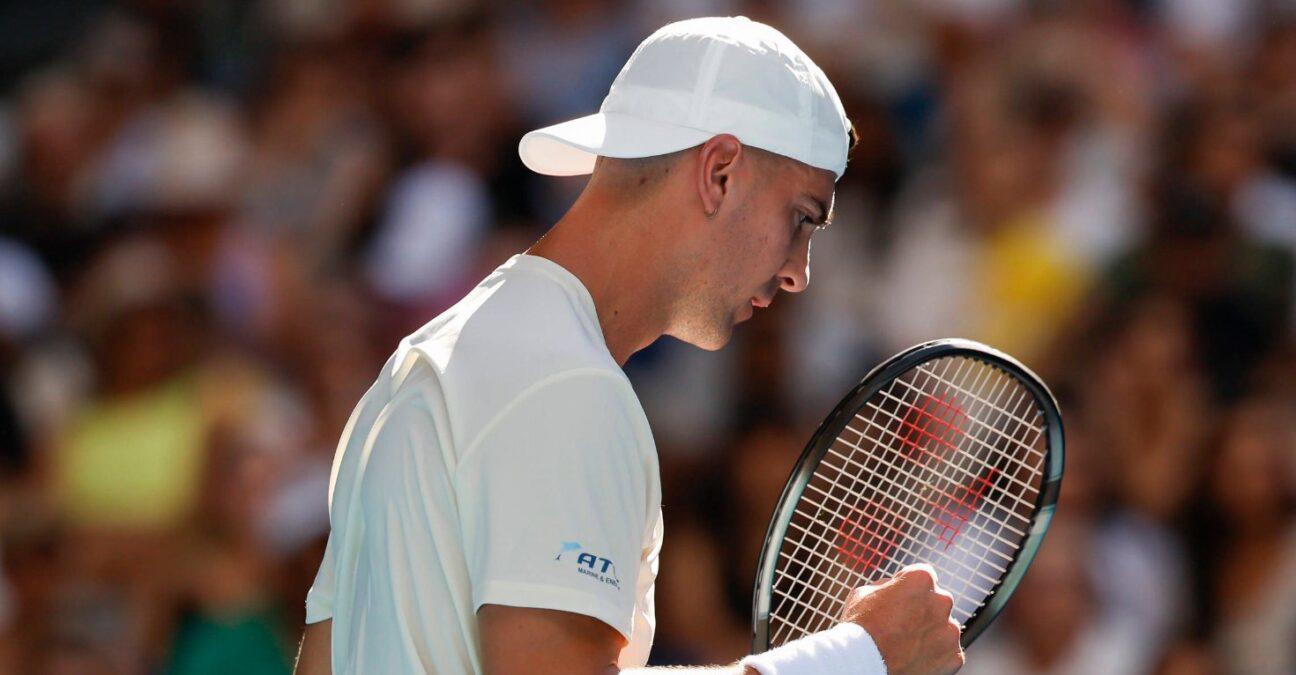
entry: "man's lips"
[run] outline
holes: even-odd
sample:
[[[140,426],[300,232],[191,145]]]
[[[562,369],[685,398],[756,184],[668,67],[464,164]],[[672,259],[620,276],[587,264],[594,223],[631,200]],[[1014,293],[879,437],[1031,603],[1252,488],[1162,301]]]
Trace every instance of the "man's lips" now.
[[[754,307],[763,308],[769,307],[772,302],[772,298],[765,299],[758,297],[752,297],[751,303]]]

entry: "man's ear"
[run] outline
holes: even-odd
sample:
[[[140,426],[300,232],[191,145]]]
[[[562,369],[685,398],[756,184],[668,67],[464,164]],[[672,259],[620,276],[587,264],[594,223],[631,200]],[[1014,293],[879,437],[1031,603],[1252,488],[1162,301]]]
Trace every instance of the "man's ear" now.
[[[737,138],[729,134],[722,134],[712,138],[702,145],[698,154],[696,181],[701,205],[706,216],[711,217],[718,213],[730,191],[732,179],[739,160],[743,154],[743,146]]]

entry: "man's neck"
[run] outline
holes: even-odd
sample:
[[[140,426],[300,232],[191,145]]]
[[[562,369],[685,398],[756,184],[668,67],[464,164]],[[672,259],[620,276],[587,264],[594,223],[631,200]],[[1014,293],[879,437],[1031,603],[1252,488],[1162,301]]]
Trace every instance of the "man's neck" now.
[[[613,210],[584,194],[567,214],[539,241],[528,250],[529,254],[546,258],[564,267],[581,281],[591,294],[609,352],[619,365],[623,365],[633,353],[649,345],[667,330],[670,299],[665,251],[651,229],[652,223],[644,222],[648,210]]]

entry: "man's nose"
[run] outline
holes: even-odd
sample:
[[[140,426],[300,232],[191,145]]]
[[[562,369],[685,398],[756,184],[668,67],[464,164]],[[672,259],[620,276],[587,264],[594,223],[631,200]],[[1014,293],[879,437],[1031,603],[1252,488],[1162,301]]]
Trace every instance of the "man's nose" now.
[[[797,246],[780,271],[778,275],[780,282],[780,289],[788,292],[799,293],[807,288],[810,278],[810,237],[806,236],[804,245]]]

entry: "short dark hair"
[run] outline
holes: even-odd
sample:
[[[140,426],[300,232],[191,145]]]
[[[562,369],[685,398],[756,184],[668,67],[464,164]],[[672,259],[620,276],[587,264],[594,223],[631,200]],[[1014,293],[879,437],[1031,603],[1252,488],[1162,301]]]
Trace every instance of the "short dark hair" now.
[[[639,158],[614,158],[600,155],[595,158],[593,172],[600,172],[600,169],[612,168],[623,180],[627,178],[633,179],[639,186],[643,186],[668,173],[670,169],[681,156],[693,148],[687,148],[682,150],[658,155]],[[848,156],[859,143],[860,137],[853,123],[847,120]],[[777,154],[752,146],[744,146],[749,150],[756,150],[759,156],[776,156]]]
[[[640,189],[653,186],[672,169],[677,162],[689,149],[640,158],[614,158],[600,155],[596,157],[593,172],[603,180],[610,180],[620,188],[629,188]]]

